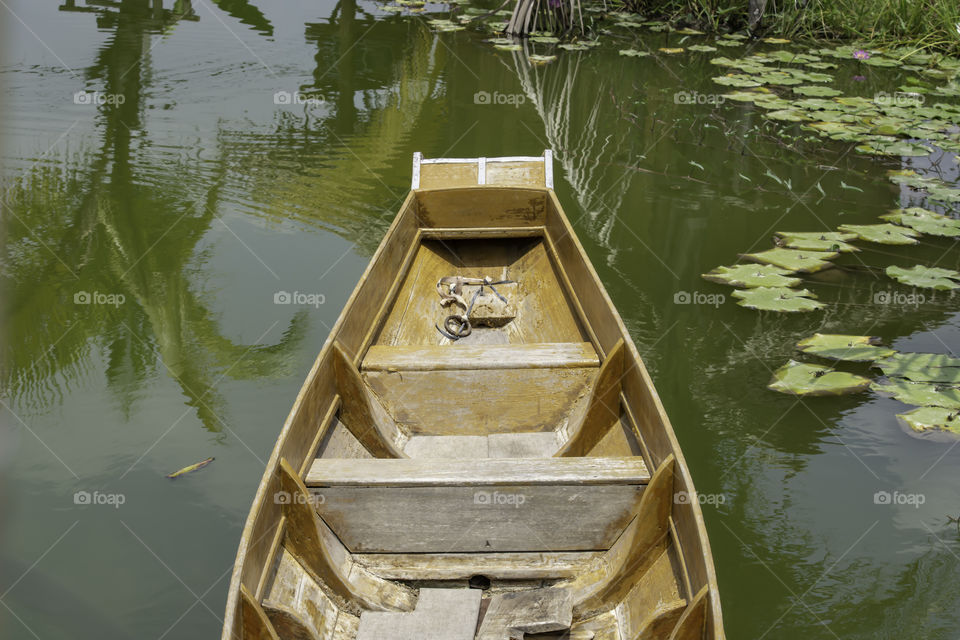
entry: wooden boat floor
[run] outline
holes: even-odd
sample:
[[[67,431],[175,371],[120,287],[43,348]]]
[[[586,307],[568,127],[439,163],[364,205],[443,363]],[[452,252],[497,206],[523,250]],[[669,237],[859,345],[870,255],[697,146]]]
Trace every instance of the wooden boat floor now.
[[[427,239],[422,241],[376,340],[374,345],[438,345],[451,343],[436,328],[451,311],[440,306],[441,301],[436,289],[437,280],[445,276],[490,277],[496,280],[510,280],[517,283],[516,317],[502,328],[475,327],[470,335],[457,341],[457,345],[586,342],[587,338],[575,313],[541,237],[516,237],[495,239]]]

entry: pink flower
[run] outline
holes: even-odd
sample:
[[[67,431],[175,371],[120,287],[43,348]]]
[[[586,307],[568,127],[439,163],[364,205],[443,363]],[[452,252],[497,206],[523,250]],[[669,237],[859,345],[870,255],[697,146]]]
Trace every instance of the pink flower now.
[[[866,60],[870,58],[870,55],[867,51],[860,49],[853,51],[853,57],[858,60]]]

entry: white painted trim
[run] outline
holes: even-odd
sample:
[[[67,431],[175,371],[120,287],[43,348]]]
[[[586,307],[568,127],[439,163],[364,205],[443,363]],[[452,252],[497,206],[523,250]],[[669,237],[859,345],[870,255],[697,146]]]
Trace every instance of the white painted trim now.
[[[481,156],[478,160],[478,185],[486,185],[486,158]]]
[[[550,189],[554,189],[553,170],[553,153],[551,149],[546,149],[543,156],[545,180],[545,186]]]
[[[413,154],[412,178],[411,187],[412,190],[419,189],[420,185],[420,166],[423,161],[422,153],[418,151]]]

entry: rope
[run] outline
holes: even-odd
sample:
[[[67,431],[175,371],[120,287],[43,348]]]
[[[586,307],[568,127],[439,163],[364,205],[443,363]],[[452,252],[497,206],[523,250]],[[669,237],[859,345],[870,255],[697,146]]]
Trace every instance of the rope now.
[[[492,281],[491,277],[477,278],[469,278],[458,276],[448,276],[439,279],[436,286],[438,293],[442,297],[441,306],[447,306],[451,304],[462,306],[466,311],[462,314],[451,314],[444,319],[443,326],[435,325],[438,331],[444,336],[453,341],[469,336],[472,332],[472,326],[468,318],[476,300],[483,291],[485,287],[489,287],[498,298],[506,304],[508,300],[496,290],[495,285],[511,284],[515,281],[508,280]],[[468,305],[461,295],[462,288],[466,284],[479,286]],[[442,289],[443,284],[448,286],[448,292],[444,293]]]

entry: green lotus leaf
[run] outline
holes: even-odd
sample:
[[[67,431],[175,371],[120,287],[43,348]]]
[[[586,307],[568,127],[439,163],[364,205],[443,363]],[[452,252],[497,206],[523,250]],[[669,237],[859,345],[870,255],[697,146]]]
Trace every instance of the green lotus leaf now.
[[[746,289],[737,289],[731,294],[739,300],[738,305],[748,308],[757,310],[781,312],[804,312],[816,310],[824,307],[826,305],[815,300],[815,295],[807,289],[798,290],[784,287],[757,287]]]
[[[941,214],[917,207],[903,209],[897,209],[888,214],[880,216],[881,219],[908,227],[924,234],[945,237],[960,237],[960,221]]]
[[[800,278],[790,277],[793,272],[770,265],[756,264],[739,264],[731,267],[720,266],[701,276],[709,281],[740,287],[750,288],[763,287],[790,287],[798,285],[802,282]]]
[[[829,359],[856,362],[866,362],[888,357],[898,352],[886,347],[878,346],[879,338],[868,336],[859,336],[815,333],[812,337],[800,341],[796,346],[801,352]]]
[[[691,45],[687,47],[688,50],[698,52],[713,52],[717,51],[717,48],[712,46],[696,44],[697,45]]]
[[[951,290],[960,288],[960,283],[954,281],[960,279],[960,272],[948,269],[918,265],[908,269],[892,265],[886,268],[886,275],[902,283],[910,286],[940,290]]]
[[[522,46],[518,44],[495,44],[493,48],[504,51],[518,51],[522,50]]]
[[[747,102],[753,102],[768,97],[768,94],[759,92],[759,91],[741,91],[723,94],[724,98],[736,101]]]
[[[785,63],[814,63],[820,60],[818,57],[812,55],[794,52],[786,50],[777,50],[765,54],[765,57]]]
[[[833,69],[837,69],[838,65],[834,63],[826,62],[811,62],[806,64],[808,67],[819,70]]]
[[[846,242],[857,238],[856,234],[836,232],[779,232],[775,233],[780,239],[784,247],[798,250],[829,251],[846,253],[860,251],[857,247]]]
[[[794,105],[800,108],[811,110],[831,110],[835,108],[836,104],[834,101],[821,98],[806,98],[795,101]]]
[[[953,382],[960,374],[960,358],[942,354],[914,353],[897,353],[887,358],[877,361],[874,366],[880,368],[886,376],[903,377],[916,381],[925,382]]]
[[[560,38],[553,36],[535,36],[529,38],[529,42],[548,44],[554,44],[560,42]]]
[[[644,57],[652,55],[646,51],[642,51],[634,49],[624,49],[619,51],[619,55],[623,56],[638,57]]]
[[[901,65],[898,61],[874,55],[863,61],[863,63],[871,66],[882,67],[895,67]]]
[[[722,37],[729,39],[738,41],[742,41],[748,39],[748,36],[740,33],[730,33],[728,34],[724,34]]]
[[[802,84],[802,80],[799,79],[790,74],[780,71],[768,71],[757,76],[757,79],[765,83],[783,86],[792,86]]]
[[[867,109],[872,109],[876,106],[871,100],[861,97],[844,96],[842,97],[835,98],[835,102],[840,105],[859,111]]]
[[[840,395],[861,392],[870,387],[870,380],[862,376],[844,372],[836,371],[834,369],[790,360],[787,364],[777,370],[767,388],[782,393],[800,396],[821,396]]]
[[[789,39],[774,37],[768,37],[763,39],[763,42],[770,44],[787,44],[791,42]]]
[[[658,49],[661,53],[670,54],[678,54],[683,52],[685,48],[679,47],[662,47]]]
[[[909,245],[918,243],[916,238],[919,234],[911,229],[891,224],[877,224],[869,225],[843,224],[838,227],[841,232],[851,233],[863,240],[880,244],[895,245]]]
[[[764,114],[767,118],[781,121],[798,122],[806,121],[810,119],[810,117],[800,111],[789,109],[780,109]]]
[[[896,141],[894,142],[870,142],[856,147],[857,151],[875,155],[889,155],[894,156],[917,157],[926,156],[934,152],[932,148],[922,144],[903,141]]]
[[[897,419],[905,426],[915,432],[923,434],[937,433],[952,436],[960,436],[960,414],[957,410],[940,407],[922,407],[903,414],[897,414]]]
[[[932,383],[914,382],[897,379],[892,379],[884,383],[874,381],[870,386],[874,391],[890,396],[903,403],[918,406],[936,406],[955,410],[960,408],[960,390],[956,387]]]
[[[741,74],[730,74],[730,75],[714,77],[711,79],[716,83],[725,86],[730,86],[743,88],[752,87],[758,87],[762,85],[762,83],[747,75]]]
[[[719,46],[730,47],[736,47],[743,46],[743,42],[736,40],[729,39],[729,38],[722,37],[715,40],[715,44]]]
[[[576,51],[580,51],[587,50],[591,48],[586,45],[579,43],[564,43],[559,45],[557,47],[565,50]]]
[[[705,35],[703,31],[701,31],[691,28],[684,28],[676,31],[675,33],[683,35]]]
[[[814,273],[833,266],[829,260],[837,257],[840,253],[834,252],[799,250],[781,248],[777,247],[769,250],[751,254],[740,254],[744,258],[756,262],[774,265],[793,272],[808,273]]]
[[[806,85],[793,88],[794,92],[800,95],[809,96],[817,96],[821,97],[838,96],[842,94],[841,91],[827,87],[813,85],[809,86]]]
[[[530,62],[536,65],[542,65],[550,63],[557,59],[557,55],[550,55],[532,54],[528,56]]]

